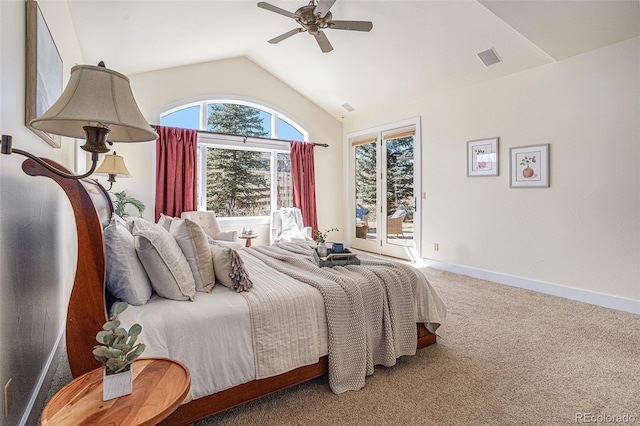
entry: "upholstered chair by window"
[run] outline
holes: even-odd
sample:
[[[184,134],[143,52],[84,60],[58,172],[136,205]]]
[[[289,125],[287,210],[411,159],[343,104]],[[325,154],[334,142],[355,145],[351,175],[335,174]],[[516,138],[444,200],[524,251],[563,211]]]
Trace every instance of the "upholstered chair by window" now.
[[[244,247],[242,243],[237,241],[237,231],[223,231],[221,230],[214,212],[208,211],[188,211],[181,214],[181,218],[188,218],[199,224],[204,230],[206,234],[216,241],[237,249]]]

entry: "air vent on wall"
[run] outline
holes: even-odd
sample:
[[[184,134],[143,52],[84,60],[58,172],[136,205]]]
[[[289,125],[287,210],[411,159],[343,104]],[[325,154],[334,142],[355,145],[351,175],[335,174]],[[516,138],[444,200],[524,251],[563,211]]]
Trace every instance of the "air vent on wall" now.
[[[477,55],[486,67],[493,65],[502,61],[493,48],[486,50],[477,54]]]
[[[341,105],[343,108],[349,112],[353,112],[355,110],[350,104],[346,103],[345,103]]]

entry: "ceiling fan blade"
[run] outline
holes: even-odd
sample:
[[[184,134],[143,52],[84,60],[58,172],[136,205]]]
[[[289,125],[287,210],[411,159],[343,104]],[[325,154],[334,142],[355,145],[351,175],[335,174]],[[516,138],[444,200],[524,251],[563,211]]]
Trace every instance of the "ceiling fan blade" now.
[[[292,36],[301,32],[306,31],[302,28],[296,28],[272,39],[267,41],[269,42],[267,43],[274,44],[278,43]]]
[[[321,18],[325,16],[329,11],[331,7],[332,7],[336,0],[318,0],[318,4],[314,10],[314,15],[315,15]]]
[[[371,31],[373,26],[372,22],[368,21],[347,21],[333,20],[328,22],[329,28],[334,29],[347,30],[362,31],[367,32]]]
[[[326,36],[323,31],[319,31],[314,35],[317,42],[323,53],[327,53],[332,51],[333,49],[332,45],[331,44]]]
[[[256,4],[259,7],[279,14],[295,19],[295,14],[293,14],[293,13],[278,7],[265,2],[260,2]]]

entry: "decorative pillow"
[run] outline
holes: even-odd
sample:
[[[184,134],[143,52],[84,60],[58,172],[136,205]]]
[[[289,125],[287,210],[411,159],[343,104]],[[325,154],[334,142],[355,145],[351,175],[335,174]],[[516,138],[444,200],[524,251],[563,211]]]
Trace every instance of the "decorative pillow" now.
[[[115,221],[120,225],[121,225],[126,229],[128,230],[128,228],[126,220],[120,216],[115,213],[113,213],[111,217],[111,218],[107,224],[107,226],[114,222]]]
[[[237,292],[248,291],[253,285],[246,270],[244,269],[243,262],[236,250],[224,245],[216,243],[211,243],[210,247],[213,259],[215,275],[216,279],[222,284],[233,289]]]
[[[127,228],[124,220],[114,214],[109,224],[104,230],[104,238],[106,251],[107,269],[107,287],[110,293],[115,297],[132,305],[145,305],[150,298],[152,293],[152,287],[146,272],[137,255],[134,243],[134,238]]]
[[[126,226],[130,233],[134,234],[133,233],[134,224],[139,229],[146,229],[154,223],[139,217],[126,217],[126,218],[122,220],[125,220]]]
[[[173,219],[170,223],[170,234],[174,237],[187,261],[195,279],[196,291],[209,292],[213,289],[215,282],[214,270],[211,251],[209,247],[207,236],[201,226],[192,220],[188,219]]]
[[[161,213],[157,223],[158,224],[160,225],[168,231],[170,231],[170,226],[173,221],[179,219],[169,216],[165,215]]]
[[[188,263],[178,244],[171,234],[160,225],[148,222],[133,221],[133,233],[137,253],[150,279],[153,289],[162,297],[175,300],[192,300],[195,293],[195,282]]]

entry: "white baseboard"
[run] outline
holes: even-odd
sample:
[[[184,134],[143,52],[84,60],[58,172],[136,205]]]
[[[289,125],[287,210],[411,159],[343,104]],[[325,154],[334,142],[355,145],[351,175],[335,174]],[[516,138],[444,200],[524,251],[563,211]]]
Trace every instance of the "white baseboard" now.
[[[586,303],[636,314],[640,314],[640,300],[631,299],[594,292],[586,290],[562,286],[555,284],[498,273],[464,266],[461,266],[423,258],[422,261],[425,266],[436,269],[472,277],[506,285],[525,289]]]
[[[33,409],[39,399],[44,400],[43,398],[50,389],[42,389],[44,383],[47,377],[52,377],[55,369],[57,366],[58,355],[60,352],[65,330],[66,329],[62,328],[56,340],[56,342],[50,353],[38,380],[33,390],[30,398],[21,418],[19,425],[22,426],[29,424],[29,419],[32,414]],[[44,391],[44,396],[40,395]],[[55,359],[56,363],[52,364]]]

